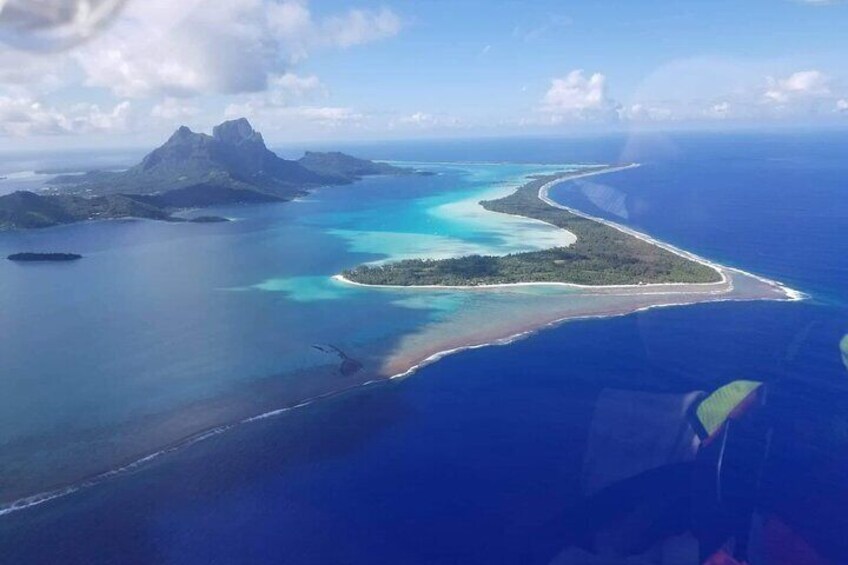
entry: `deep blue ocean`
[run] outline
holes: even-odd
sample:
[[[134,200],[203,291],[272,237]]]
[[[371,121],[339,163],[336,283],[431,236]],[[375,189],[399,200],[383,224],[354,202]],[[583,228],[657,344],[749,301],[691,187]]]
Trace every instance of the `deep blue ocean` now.
[[[255,563],[438,564],[549,563],[570,541],[581,494],[581,473],[596,400],[604,390],[683,392],[711,389],[738,378],[772,382],[785,439],[774,480],[786,484],[786,499],[799,529],[816,533],[820,551],[837,560],[844,555],[846,516],[814,500],[842,501],[848,487],[816,469],[848,469],[830,458],[848,436],[848,368],[842,362],[838,344],[848,327],[848,132],[802,132],[617,136],[588,139],[517,139],[370,144],[342,148],[372,158],[411,161],[466,161],[552,163],[639,161],[643,167],[621,175],[558,186],[551,195],[563,203],[618,221],[719,262],[772,278],[811,295],[803,302],[730,302],[651,310],[616,318],[570,322],[506,345],[463,351],[423,368],[408,378],[360,387],[275,417],[244,425],[166,455],[134,471],[65,497],[0,517],[0,563]],[[240,320],[230,304],[205,305],[206,296],[177,295],[181,314],[207,307],[206,323]],[[238,255],[217,266],[233,287],[257,281],[239,275]],[[367,324],[371,307],[397,315],[389,305],[366,302],[350,314],[349,326]],[[259,318],[242,330],[258,340],[274,323]],[[143,247],[150,222],[130,225],[132,245]],[[171,315],[168,303],[138,324],[149,324],[154,337],[157,317]],[[254,374],[270,370],[247,351],[240,354]],[[150,255],[145,267],[168,270],[169,264]],[[304,253],[303,263],[311,265],[334,261]],[[172,370],[197,370],[196,360]],[[62,289],[42,288],[42,298]],[[297,276],[310,274],[310,268],[295,268]],[[192,245],[188,235],[178,245]]]

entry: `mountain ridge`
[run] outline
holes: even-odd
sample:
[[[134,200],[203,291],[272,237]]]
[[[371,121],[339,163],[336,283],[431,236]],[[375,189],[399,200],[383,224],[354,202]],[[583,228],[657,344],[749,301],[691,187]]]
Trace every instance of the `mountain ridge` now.
[[[38,228],[93,219],[120,218],[143,218],[178,221],[171,212],[180,209],[247,203],[267,203],[291,200],[319,186],[349,184],[365,176],[383,174],[410,174],[414,171],[358,158],[339,152],[307,152],[299,161],[283,159],[267,148],[261,133],[255,130],[247,119],[240,118],[224,122],[214,127],[211,135],[195,132],[185,126],[179,126],[164,143],[151,151],[137,164],[122,172],[92,171],[79,175],[59,175],[47,183],[54,193],[44,194],[22,191],[0,197],[0,230]]]
[[[299,196],[308,188],[337,182],[332,176],[325,177],[307,169],[296,162],[280,158],[267,148],[262,137],[244,117],[214,126],[212,135],[195,132],[182,125],[161,145],[147,154],[138,164],[122,172],[93,171],[82,175],[60,175],[49,184],[63,185],[71,191],[101,195],[113,193],[147,194],[205,184],[241,190],[256,190],[284,199]]]

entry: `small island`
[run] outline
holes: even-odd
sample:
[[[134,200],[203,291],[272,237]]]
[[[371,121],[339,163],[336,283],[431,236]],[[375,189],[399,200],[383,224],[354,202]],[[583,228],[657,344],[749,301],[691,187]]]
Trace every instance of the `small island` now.
[[[20,262],[53,262],[72,261],[81,259],[82,255],[71,253],[47,253],[23,252],[9,255],[7,259],[11,261]]]
[[[189,222],[194,223],[223,223],[231,221],[227,218],[219,216],[202,215],[204,216],[199,216],[188,219]]]
[[[546,196],[547,189],[554,184],[575,178],[620,170],[631,166],[599,166],[592,169],[536,176],[509,196],[480,203],[486,210],[536,219],[571,232],[576,236],[576,242],[570,246],[498,256],[475,255],[445,259],[412,259],[378,265],[362,265],[343,272],[341,280],[366,285],[395,286],[480,286],[527,283],[558,283],[588,286],[640,285],[675,283],[717,283],[723,280],[721,272],[712,266],[633,232],[552,204]]]

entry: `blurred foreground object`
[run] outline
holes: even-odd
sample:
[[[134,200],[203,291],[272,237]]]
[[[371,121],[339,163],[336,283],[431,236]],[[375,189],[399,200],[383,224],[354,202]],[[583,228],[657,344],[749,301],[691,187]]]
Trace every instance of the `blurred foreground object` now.
[[[49,51],[65,49],[88,39],[94,35],[120,12],[127,0],[0,0],[0,41],[15,48],[33,51]]]

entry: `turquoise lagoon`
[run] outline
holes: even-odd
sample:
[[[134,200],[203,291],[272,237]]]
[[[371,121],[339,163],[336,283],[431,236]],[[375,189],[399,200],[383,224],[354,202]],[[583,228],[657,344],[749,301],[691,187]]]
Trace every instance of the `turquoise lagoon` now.
[[[513,253],[572,243],[573,235],[533,220],[486,212],[476,202],[507,194],[532,174],[574,169],[580,166],[476,163],[405,163],[436,175],[370,178],[350,186],[323,188],[297,201],[278,205],[224,208],[211,211],[235,220],[224,224],[173,224],[145,221],[95,222],[40,231],[0,234],[0,255],[27,250],[73,251],[86,255],[82,261],[65,264],[21,265],[0,261],[0,301],[4,306],[0,323],[0,367],[6,393],[0,396],[0,504],[56,489],[137,461],[170,446],[186,445],[205,433],[381,379],[408,374],[411,369],[450,350],[504,341],[567,318],[616,315],[649,307],[717,299],[784,298],[782,291],[758,279],[728,270],[732,282],[717,296],[686,288],[597,290],[548,285],[474,289],[395,289],[354,287],[331,277],[356,264],[404,258]],[[364,364],[361,371],[343,375],[329,344]]]

